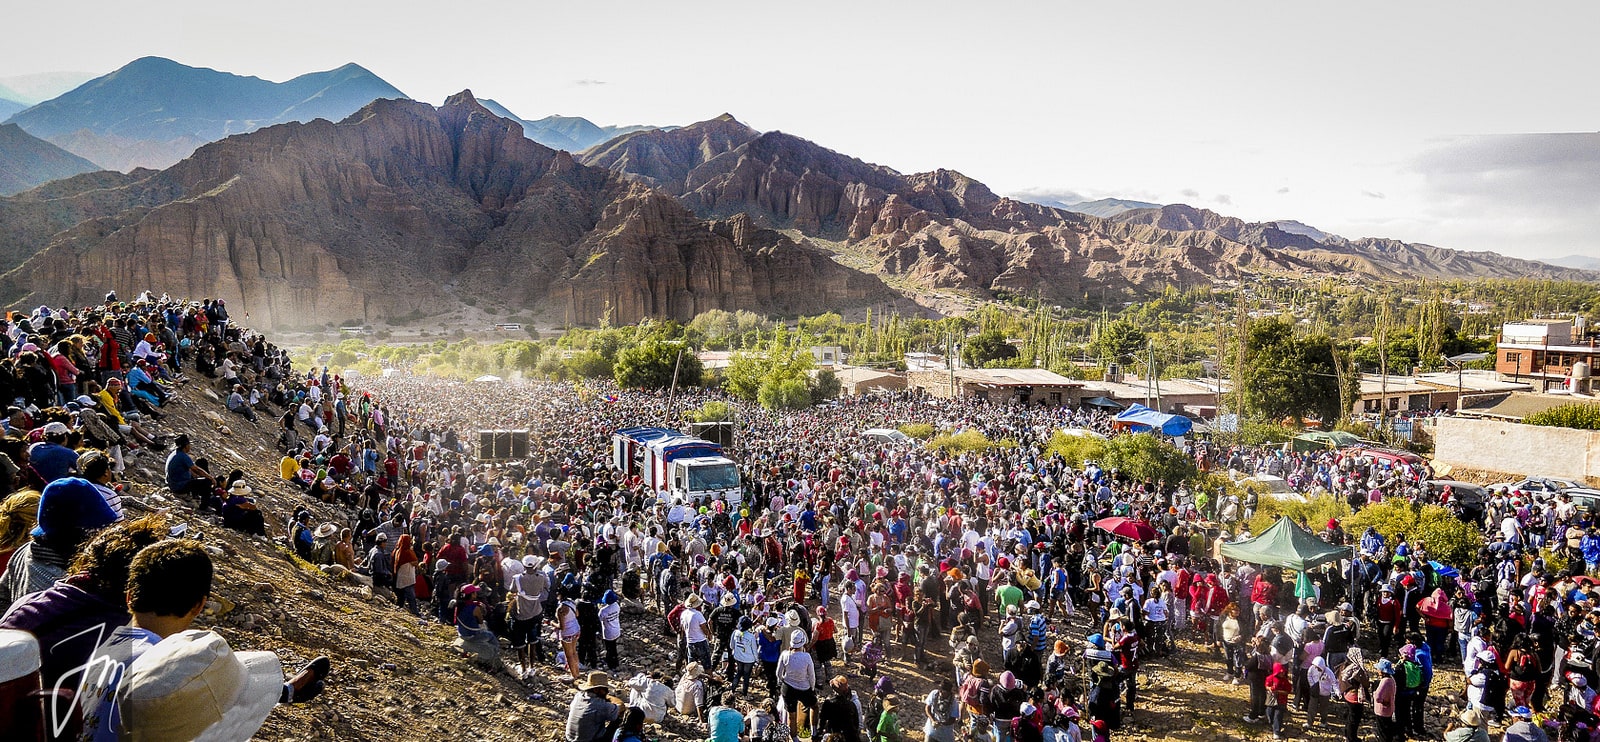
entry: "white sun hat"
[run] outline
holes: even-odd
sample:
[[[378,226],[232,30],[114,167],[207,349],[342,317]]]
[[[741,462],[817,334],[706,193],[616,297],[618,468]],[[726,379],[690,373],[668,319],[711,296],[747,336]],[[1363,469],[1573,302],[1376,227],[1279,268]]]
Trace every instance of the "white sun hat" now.
[[[122,738],[134,742],[180,740],[196,740],[200,742],[234,742],[252,737],[281,698],[285,680],[279,658],[272,652],[233,652],[223,637],[211,631],[187,630],[163,639],[128,666],[115,698],[121,713]]]

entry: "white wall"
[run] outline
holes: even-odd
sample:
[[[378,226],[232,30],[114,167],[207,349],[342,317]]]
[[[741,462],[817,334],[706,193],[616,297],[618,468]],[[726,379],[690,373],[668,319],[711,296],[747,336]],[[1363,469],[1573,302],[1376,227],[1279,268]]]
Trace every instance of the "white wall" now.
[[[1600,432],[1460,417],[1441,417],[1436,420],[1435,460],[1455,466],[1518,475],[1541,475],[1582,480],[1591,477],[1600,477]]]

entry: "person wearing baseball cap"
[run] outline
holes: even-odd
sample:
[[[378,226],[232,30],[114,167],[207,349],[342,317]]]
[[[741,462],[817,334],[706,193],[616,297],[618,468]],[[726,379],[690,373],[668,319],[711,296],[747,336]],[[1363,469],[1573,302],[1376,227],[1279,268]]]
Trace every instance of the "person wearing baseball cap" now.
[[[64,445],[71,433],[67,425],[57,420],[44,425],[42,429],[43,441],[33,444],[28,450],[29,463],[42,479],[47,483],[71,476],[77,472],[78,455],[73,449]]]

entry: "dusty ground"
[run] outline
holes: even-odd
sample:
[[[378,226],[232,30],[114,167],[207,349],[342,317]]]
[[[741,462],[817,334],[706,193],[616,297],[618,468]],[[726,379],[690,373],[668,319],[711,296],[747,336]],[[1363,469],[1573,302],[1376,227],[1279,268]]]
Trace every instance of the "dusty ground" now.
[[[449,648],[454,631],[369,598],[361,587],[339,583],[289,556],[282,525],[303,495],[277,483],[273,425],[265,419],[254,425],[235,416],[219,414],[222,407],[199,379],[178,391],[163,430],[193,434],[196,454],[213,458],[216,469],[244,468],[268,519],[271,540],[250,539],[194,515],[189,505],[159,496],[160,459],[147,454],[130,463],[130,493],[135,507],[164,508],[219,551],[215,604],[199,622],[222,633],[237,650],[274,650],[291,670],[323,653],[332,658],[335,670],[322,697],[309,704],[278,708],[256,738],[270,740],[332,739],[351,740],[560,740],[572,688],[552,666],[528,683],[516,682],[505,669],[487,669],[457,657]],[[1139,709],[1117,739],[1164,740],[1270,739],[1267,729],[1241,721],[1249,697],[1246,688],[1225,683],[1221,658],[1184,639],[1174,657],[1150,661],[1141,676]],[[672,644],[661,635],[656,614],[625,614],[621,680],[641,671],[672,668]],[[910,647],[895,646],[896,659],[880,668],[895,680],[913,722],[910,738],[921,739],[919,702],[938,678],[908,662]],[[659,740],[704,739],[704,732],[669,716],[667,725],[652,732]],[[1292,716],[1293,737],[1332,740],[1341,738],[1338,728],[1304,730],[1303,717]],[[947,641],[939,636],[927,648],[941,675],[950,667]],[[1080,618],[1058,627],[1076,651],[1088,626]],[[1441,672],[1434,689],[1460,693],[1458,672]],[[345,522],[343,514],[315,503],[319,521]],[[990,630],[984,646],[985,656],[997,665],[998,640]],[[1429,728],[1442,730],[1443,722],[1433,710]],[[855,687],[865,689],[870,680],[855,676]]]

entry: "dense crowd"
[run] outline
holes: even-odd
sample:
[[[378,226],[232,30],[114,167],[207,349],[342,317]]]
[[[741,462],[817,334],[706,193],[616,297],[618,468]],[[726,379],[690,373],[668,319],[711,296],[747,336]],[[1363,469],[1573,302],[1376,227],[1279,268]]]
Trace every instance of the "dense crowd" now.
[[[1590,515],[1555,493],[1504,492],[1476,501],[1435,485],[1424,461],[1343,451],[1221,446],[1197,439],[1171,440],[1202,470],[1280,476],[1297,492],[1337,495],[1356,508],[1395,499],[1442,504],[1486,532],[1486,546],[1470,564],[1440,564],[1421,538],[1345,532],[1338,521],[1297,525],[1350,552],[1304,574],[1222,558],[1221,545],[1247,538],[1256,495],[1188,489],[1183,482],[1144,481],[1091,461],[1066,461],[1046,445],[1063,428],[1122,435],[1105,413],[902,395],[858,397],[782,414],[741,405],[734,446],[744,485],[740,502],[688,502],[665,496],[611,467],[612,435],[618,428],[676,424],[684,410],[721,396],[702,390],[655,393],[564,383],[468,383],[403,375],[345,379],[325,368],[295,373],[282,353],[218,317],[186,325],[206,308],[153,300],[101,307],[111,339],[126,324],[151,351],[122,363],[146,374],[89,373],[40,401],[16,363],[21,400],[7,429],[40,441],[16,452],[16,486],[43,486],[6,499],[3,518],[36,514],[42,533],[22,538],[3,578],[8,603],[95,580],[104,593],[140,574],[65,563],[107,537],[136,554],[175,540],[121,520],[112,480],[130,452],[169,444],[167,487],[243,532],[272,534],[239,471],[219,477],[185,439],[163,440],[158,419],[168,385],[184,383],[184,360],[226,386],[226,407],[247,420],[276,420],[279,479],[325,507],[294,509],[286,543],[299,557],[394,601],[396,610],[455,627],[459,651],[524,677],[553,667],[576,686],[564,735],[569,742],[642,740],[654,723],[715,740],[897,740],[917,728],[927,740],[1109,740],[1137,720],[1149,662],[1212,654],[1251,695],[1246,718],[1279,736],[1322,729],[1387,740],[1431,737],[1426,708],[1456,701],[1446,740],[1487,739],[1492,724],[1509,740],[1584,739],[1598,726],[1593,662],[1600,610],[1584,568],[1591,543]],[[124,625],[150,631],[45,662],[44,678],[100,652],[152,653],[182,631],[192,595],[176,595],[148,617],[130,602]],[[1016,445],[954,454],[861,436],[861,431],[907,423],[978,432]],[[624,612],[675,645],[672,666],[618,678]],[[483,429],[531,431],[530,456],[514,461],[481,461],[470,442]],[[67,348],[96,349],[96,314],[64,316]],[[122,688],[85,690],[108,701],[110,727],[126,731],[135,696]],[[926,692],[902,699],[914,666],[938,679]],[[1435,672],[1460,672],[1463,698],[1447,699]],[[11,340],[57,348],[57,340],[11,329]],[[1537,559],[1541,543],[1566,559],[1560,571]],[[326,662],[295,676],[314,692]],[[200,585],[198,560],[191,547],[183,563]],[[81,504],[99,492],[106,512]],[[78,520],[60,525],[63,501]]]
[[[1281,476],[1302,493],[1336,493],[1357,507],[1394,498],[1442,504],[1493,532],[1479,564],[1441,570],[1418,538],[1388,544],[1374,532],[1347,535],[1336,522],[1301,525],[1334,544],[1353,544],[1350,557],[1302,575],[1221,559],[1220,544],[1244,538],[1255,497],[1187,490],[1181,483],[1143,481],[1047,453],[1046,441],[1063,427],[1115,434],[1109,416],[1092,412],[901,396],[853,398],[795,413],[742,409],[735,448],[746,490],[740,504],[672,501],[611,467],[611,435],[617,428],[672,422],[667,395],[549,383],[466,383],[394,375],[358,383],[342,461],[285,457],[284,477],[325,485],[324,499],[355,502],[354,526],[302,527],[307,553],[343,559],[418,613],[420,596],[432,596],[434,617],[457,625],[462,650],[489,659],[508,646],[518,673],[551,661],[578,686],[566,728],[568,740],[633,739],[672,713],[716,739],[896,739],[915,726],[929,739],[1110,739],[1137,711],[1142,664],[1151,658],[1206,650],[1223,656],[1234,680],[1252,690],[1248,719],[1284,736],[1297,714],[1305,727],[1342,725],[1346,739],[1425,737],[1424,705],[1433,688],[1434,659],[1460,658],[1468,696],[1446,735],[1466,740],[1503,721],[1512,739],[1542,734],[1534,709],[1565,735],[1593,727],[1594,710],[1567,689],[1583,686],[1583,661],[1557,668],[1552,655],[1593,638],[1581,620],[1564,631],[1521,632],[1558,600],[1581,605],[1591,588],[1551,574],[1529,558],[1532,536],[1505,523],[1538,523],[1534,496],[1510,494],[1475,503],[1434,488],[1425,463],[1331,451],[1222,447],[1195,440],[1174,440],[1202,469]],[[616,679],[621,610],[645,607],[677,645],[675,670]],[[952,456],[860,436],[861,430],[924,421],[946,430],[974,429],[1017,446]],[[471,456],[470,433],[483,428],[532,430],[532,456],[518,462],[481,462]],[[925,695],[903,702],[889,661],[900,657],[945,678]],[[1553,529],[1588,523],[1554,498],[1547,509]],[[1120,537],[1095,525],[1118,515],[1148,529]],[[692,408],[715,394],[679,391],[672,408]],[[1539,652],[1538,679],[1505,697]],[[1515,653],[1518,641],[1545,649]]]

